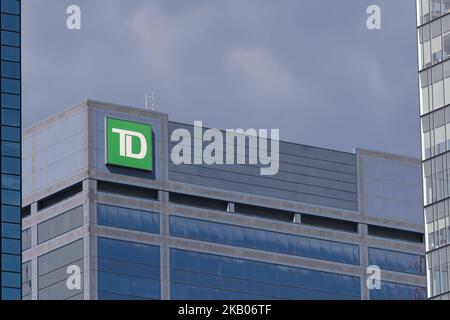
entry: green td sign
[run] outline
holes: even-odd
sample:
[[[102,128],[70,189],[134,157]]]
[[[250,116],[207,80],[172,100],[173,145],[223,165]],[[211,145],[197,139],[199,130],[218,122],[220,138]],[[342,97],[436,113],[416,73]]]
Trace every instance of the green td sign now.
[[[149,171],[153,171],[152,154],[153,149],[152,140],[152,126],[150,125],[121,120],[110,118],[106,118],[106,164],[115,165]]]

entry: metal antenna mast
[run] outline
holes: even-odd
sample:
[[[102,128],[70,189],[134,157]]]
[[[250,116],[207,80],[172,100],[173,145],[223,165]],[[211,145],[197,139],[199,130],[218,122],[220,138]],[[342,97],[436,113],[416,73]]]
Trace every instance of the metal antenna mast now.
[[[153,91],[151,94],[152,95],[145,94],[145,109],[147,110],[154,111],[154,100],[155,95]],[[151,103],[149,105],[149,98],[151,99]]]

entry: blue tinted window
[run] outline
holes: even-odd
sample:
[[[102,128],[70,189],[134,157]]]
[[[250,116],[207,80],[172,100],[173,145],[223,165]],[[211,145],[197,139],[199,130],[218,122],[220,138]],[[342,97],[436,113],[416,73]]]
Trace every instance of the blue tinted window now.
[[[0,35],[1,41],[1,45],[14,46],[20,47],[20,33],[14,32],[5,31],[1,31],[1,37]]]
[[[6,13],[19,15],[20,13],[20,2],[16,0],[1,0],[1,12]]]
[[[2,94],[1,99],[1,106],[4,108],[8,108],[20,110],[20,97],[19,95],[9,94]]]
[[[15,15],[3,14],[1,14],[1,27],[3,30],[16,31],[20,32],[20,20],[19,16]]]
[[[98,294],[98,300],[144,300],[146,299],[142,297],[132,296],[121,294],[107,292],[103,291],[99,291]]]
[[[2,125],[18,126],[19,127],[21,123],[20,118],[20,112],[15,110],[6,109],[2,109],[1,111],[2,121]]]
[[[1,73],[2,77],[4,77],[20,79],[20,64],[15,62],[11,62],[3,61],[1,64]]]
[[[20,207],[2,205],[1,208],[2,215],[1,216],[2,222],[20,223],[21,219],[21,211]]]
[[[98,246],[98,299],[160,299],[160,251],[158,246],[147,245],[143,244],[125,241],[102,238],[97,238]]]
[[[15,127],[2,126],[1,129],[1,136],[2,140],[12,141],[16,142],[20,142],[20,129]]]
[[[5,156],[16,157],[20,157],[20,150],[21,152],[20,144],[18,143],[1,141],[1,147],[2,155]]]
[[[3,286],[9,287],[20,288],[21,286],[21,280],[20,273],[4,272],[1,273],[2,281]]]
[[[2,203],[8,205],[15,205],[20,206],[21,202],[21,196],[19,191],[17,191],[2,189],[1,193],[2,199]]]
[[[360,299],[360,279],[357,277],[279,265],[248,260],[175,249],[170,249],[170,261],[171,299],[178,299]]]
[[[153,233],[159,233],[159,214],[153,212],[145,211],[113,206],[103,205],[99,204],[97,207],[97,223],[101,225],[132,230]]]
[[[422,275],[426,275],[426,270],[425,257],[421,255],[417,255],[393,251],[375,248],[369,248],[369,264],[378,266],[382,269],[400,272]]]
[[[21,244],[20,240],[16,239],[10,239],[2,238],[1,242],[2,244],[2,249],[3,253],[16,254],[21,254]]]
[[[151,279],[111,273],[106,273],[99,271],[98,276],[99,291],[103,293],[114,293],[138,299],[159,299],[160,295],[160,280]],[[101,293],[98,298],[102,300],[102,295]],[[103,299],[105,299],[104,295]]]
[[[355,245],[335,242],[326,240],[316,239],[280,233],[237,226],[181,217],[175,216],[170,216],[170,235],[185,238],[230,245],[243,247],[286,254],[357,265],[359,264],[359,247]]]
[[[5,288],[2,288],[2,299],[5,300],[21,300],[21,294],[20,289],[3,287]]]
[[[15,176],[2,174],[1,177],[1,185],[2,189],[9,189],[16,190],[20,190],[20,186],[21,180],[20,176]]]
[[[2,223],[1,225],[2,237],[17,239],[20,239],[21,234],[20,225],[18,224],[6,223]]]
[[[131,242],[126,241],[102,238],[98,238],[98,256],[102,258],[111,258],[113,259],[118,257],[124,260],[137,263],[154,265],[159,266],[159,253],[157,254],[155,253],[159,252],[159,247],[154,246]]]
[[[2,157],[1,159],[2,167],[1,169],[2,173],[10,174],[14,174],[18,175],[20,174],[21,164],[20,159],[18,158]]]
[[[374,300],[426,300],[426,289],[422,287],[412,286],[394,283],[388,282],[381,282],[381,289],[376,289],[370,290],[370,298]]]
[[[1,88],[2,92],[6,93],[19,94],[20,94],[20,80],[15,80],[3,78],[1,81]]]
[[[2,259],[2,270],[4,271],[19,272],[21,267],[21,256],[19,255],[3,254],[1,255]]]
[[[20,49],[16,47],[5,46],[1,46],[1,54],[2,60],[7,60],[11,61],[20,62]]]

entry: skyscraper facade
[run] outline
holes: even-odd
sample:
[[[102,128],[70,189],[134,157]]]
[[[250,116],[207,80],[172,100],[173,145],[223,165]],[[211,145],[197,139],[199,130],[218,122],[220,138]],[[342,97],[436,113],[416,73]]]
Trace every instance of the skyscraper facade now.
[[[0,213],[1,225],[0,237],[1,267],[0,287],[1,285],[0,299],[21,299],[21,293],[21,35],[21,2],[17,0],[0,0],[0,34],[1,52],[0,57],[1,71],[1,131],[0,135],[1,141],[1,193],[0,197],[1,207]]]
[[[450,0],[417,0],[416,4],[417,12],[417,19],[420,96],[420,108],[422,139],[423,180],[426,245],[427,274],[428,282],[428,297],[435,299],[450,299],[449,285],[450,237],[450,145]]]
[[[209,145],[198,136],[198,129],[192,125],[169,121],[168,115],[141,109],[93,101],[87,101],[24,131],[23,138],[23,299],[407,299],[426,299],[426,288],[421,180],[421,163],[419,159],[359,149],[353,153],[326,149],[281,141],[279,145],[279,172],[271,176],[261,176],[258,165],[232,164],[180,164],[173,156],[179,146],[177,135],[181,132],[190,137],[182,140],[187,154],[198,157],[198,149]],[[367,286],[367,279],[375,266],[381,270],[381,287]],[[249,160],[250,144],[244,157]]]

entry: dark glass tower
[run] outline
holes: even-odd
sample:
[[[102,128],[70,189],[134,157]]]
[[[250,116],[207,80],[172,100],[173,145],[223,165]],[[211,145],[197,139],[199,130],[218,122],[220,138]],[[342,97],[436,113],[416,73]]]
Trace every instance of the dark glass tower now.
[[[1,192],[0,196],[1,208],[0,214],[1,224],[0,234],[1,272],[0,284],[1,288],[0,299],[5,300],[21,299],[21,173],[21,46],[20,34],[21,26],[21,2],[17,0],[0,0],[0,27],[1,31],[0,35],[1,51],[0,57],[1,73],[1,118],[1,161],[0,165],[1,171]]]

